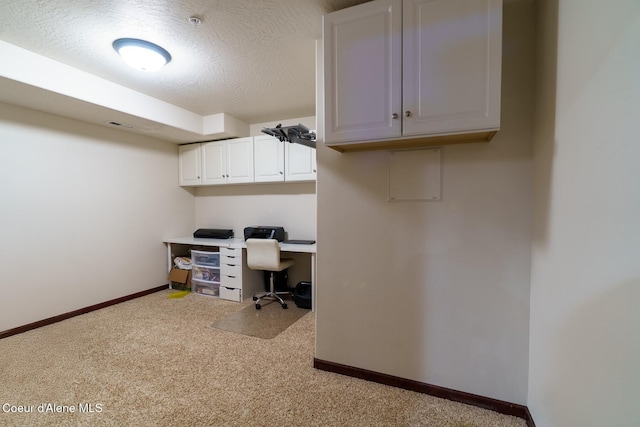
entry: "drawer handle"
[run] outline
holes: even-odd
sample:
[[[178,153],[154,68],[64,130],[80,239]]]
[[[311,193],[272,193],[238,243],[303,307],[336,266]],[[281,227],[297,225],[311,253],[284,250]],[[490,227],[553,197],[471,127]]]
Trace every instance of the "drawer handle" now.
[[[227,276],[230,278],[236,278],[236,276]]]

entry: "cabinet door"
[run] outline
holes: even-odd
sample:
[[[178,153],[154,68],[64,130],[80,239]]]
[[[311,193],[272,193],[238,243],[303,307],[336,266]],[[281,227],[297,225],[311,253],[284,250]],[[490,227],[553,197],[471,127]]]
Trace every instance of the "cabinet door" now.
[[[226,141],[227,159],[227,183],[243,183],[254,182],[254,162],[253,137],[247,137],[245,138],[239,138]]]
[[[299,144],[291,143],[286,143],[285,148],[285,181],[308,181],[316,180],[316,149]]]
[[[203,159],[202,163],[203,167],[203,177],[202,184],[207,185],[222,184],[226,183],[227,168],[226,163],[226,141],[214,141],[212,142],[201,144],[202,148],[202,153]]]
[[[502,0],[403,0],[403,135],[422,135],[499,128],[500,122]]]
[[[324,97],[325,142],[356,141],[397,137],[401,135],[401,110],[402,0],[377,0],[334,12],[323,17]]]
[[[255,182],[275,182],[284,181],[284,143],[276,138],[267,135],[254,137],[254,164]]]
[[[201,185],[201,149],[200,144],[190,144],[188,145],[182,145],[178,147],[179,161],[179,186],[186,186]]]

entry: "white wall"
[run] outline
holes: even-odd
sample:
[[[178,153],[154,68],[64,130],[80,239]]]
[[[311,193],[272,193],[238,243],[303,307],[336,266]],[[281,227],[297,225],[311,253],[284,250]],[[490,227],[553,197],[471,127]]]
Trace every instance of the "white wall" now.
[[[501,130],[491,142],[444,147],[443,202],[390,203],[386,201],[389,153],[385,151],[341,154],[325,147],[318,147],[318,282],[316,358],[521,404],[527,401],[530,252],[531,164],[531,139],[533,106],[534,1],[505,1]]]
[[[177,150],[174,144],[0,103],[0,222],[2,277],[0,281],[0,331],[12,328],[162,285],[167,283],[165,237],[192,233],[195,218],[193,195],[177,185]]]
[[[259,225],[282,225],[290,238],[295,239],[316,239],[316,205],[315,182],[301,182],[299,183],[271,183],[240,185],[210,186],[198,188],[196,192],[196,227],[201,228],[233,228],[236,237],[243,237],[243,231],[245,227]]]
[[[619,427],[637,425],[640,421],[640,408],[637,403],[640,392],[640,238],[640,148],[637,125],[640,114],[640,2],[633,0],[611,2],[547,0],[541,2],[539,34],[540,58],[538,109],[535,142],[535,208],[532,258],[529,408],[538,426],[604,426]]]

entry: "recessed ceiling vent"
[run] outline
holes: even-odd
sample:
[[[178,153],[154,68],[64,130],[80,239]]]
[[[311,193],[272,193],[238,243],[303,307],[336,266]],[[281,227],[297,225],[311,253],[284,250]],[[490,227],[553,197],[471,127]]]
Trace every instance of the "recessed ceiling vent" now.
[[[135,129],[134,126],[113,121],[106,121],[105,124],[115,127],[123,128],[128,129]]]

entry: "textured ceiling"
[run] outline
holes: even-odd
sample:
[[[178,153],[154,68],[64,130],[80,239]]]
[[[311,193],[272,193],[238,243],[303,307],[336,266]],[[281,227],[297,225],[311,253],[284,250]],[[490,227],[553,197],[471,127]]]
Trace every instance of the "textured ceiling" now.
[[[315,40],[321,38],[321,16],[328,12],[366,2],[360,0],[0,0],[0,39],[12,44],[203,116],[225,113],[249,123],[315,115]],[[166,48],[172,54],[172,62],[158,72],[147,73],[128,68],[111,47],[112,41],[122,37],[142,38]],[[188,23],[189,16],[197,16],[203,21],[198,27]]]

